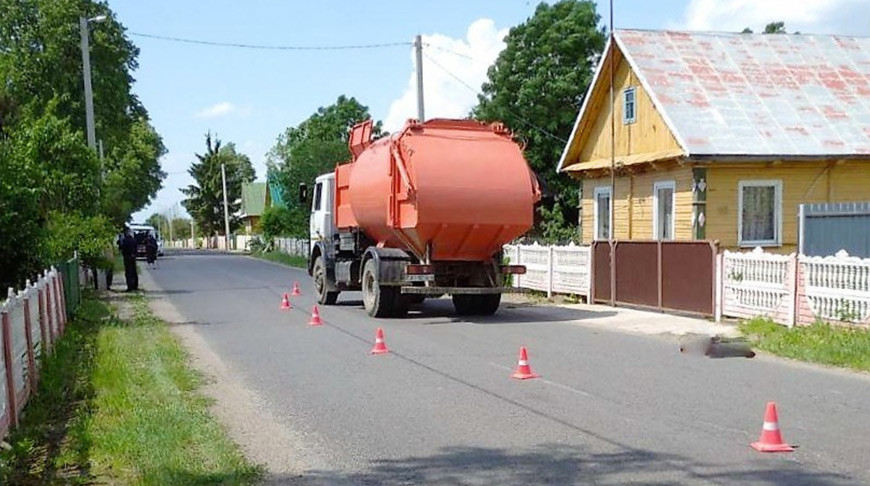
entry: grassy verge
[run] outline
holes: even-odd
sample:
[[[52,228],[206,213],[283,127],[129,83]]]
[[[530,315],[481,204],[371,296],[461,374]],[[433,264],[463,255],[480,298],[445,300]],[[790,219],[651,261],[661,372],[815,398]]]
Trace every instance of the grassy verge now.
[[[143,298],[132,297],[133,317],[127,321],[119,320],[103,302],[90,297],[84,301],[77,317],[44,365],[39,393],[26,409],[23,424],[10,438],[11,449],[0,454],[0,484],[30,485],[41,484],[247,484],[255,481],[261,476],[261,469],[249,464],[208,411],[209,401],[197,391],[204,380],[188,367],[186,352],[164,324],[151,315]]]
[[[870,371],[870,330],[864,329],[843,328],[820,323],[804,327],[787,328],[764,318],[757,318],[740,323],[740,330],[759,349],[781,356],[805,361],[854,369],[864,371]]]
[[[306,258],[299,256],[290,255],[280,252],[272,251],[270,252],[252,252],[251,256],[258,258],[299,268],[307,268],[308,262]]]

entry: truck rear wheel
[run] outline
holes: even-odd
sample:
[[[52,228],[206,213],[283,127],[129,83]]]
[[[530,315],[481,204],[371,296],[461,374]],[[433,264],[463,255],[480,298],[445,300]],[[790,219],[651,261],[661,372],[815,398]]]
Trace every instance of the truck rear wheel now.
[[[338,291],[329,291],[328,286],[325,263],[322,256],[318,256],[315,261],[312,274],[314,283],[314,287],[317,297],[317,302],[322,305],[334,305],[337,301],[339,293]]]
[[[452,299],[456,312],[460,315],[481,315],[486,316],[493,315],[498,309],[500,302],[501,294],[453,294]]]
[[[367,261],[363,269],[362,282],[362,290],[364,306],[368,314],[372,317],[389,317],[394,315],[397,293],[398,288],[385,286],[381,286],[378,280],[377,263],[373,259]],[[407,305],[404,310],[407,311]]]

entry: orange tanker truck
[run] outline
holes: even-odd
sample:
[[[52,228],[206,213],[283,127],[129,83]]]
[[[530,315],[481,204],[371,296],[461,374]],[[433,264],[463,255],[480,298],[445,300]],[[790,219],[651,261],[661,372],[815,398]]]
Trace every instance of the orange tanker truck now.
[[[354,126],[349,141],[352,160],[317,178],[313,189],[310,225],[311,249],[309,267],[319,304],[334,305],[341,291],[362,291],[365,309],[372,317],[395,317],[406,315],[409,305],[430,297],[451,295],[456,312],[462,315],[492,315],[499,307],[505,274],[526,272],[523,266],[501,264],[502,246],[532,228],[534,209],[541,196],[537,180],[509,132],[499,124],[489,125],[470,120],[435,119],[420,123],[412,120],[397,134],[373,141],[371,120]],[[308,189],[302,184],[299,197],[307,199]]]

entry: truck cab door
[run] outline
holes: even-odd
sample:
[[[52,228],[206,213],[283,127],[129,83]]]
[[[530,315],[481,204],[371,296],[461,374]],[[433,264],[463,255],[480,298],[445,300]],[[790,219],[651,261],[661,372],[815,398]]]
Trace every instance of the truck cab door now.
[[[311,215],[310,218],[310,238],[312,245],[312,250],[316,241],[331,241],[335,231],[333,216],[334,194],[334,174],[318,177],[313,191]]]

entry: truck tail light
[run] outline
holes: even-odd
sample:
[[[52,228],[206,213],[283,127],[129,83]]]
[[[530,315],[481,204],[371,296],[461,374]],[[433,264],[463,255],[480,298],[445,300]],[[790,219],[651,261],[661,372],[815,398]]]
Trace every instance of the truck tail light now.
[[[408,264],[405,271],[407,275],[412,275],[435,274],[435,265],[413,264]]]
[[[526,273],[526,267],[523,265],[506,265],[501,267],[501,272],[504,274],[517,274],[521,275]]]

